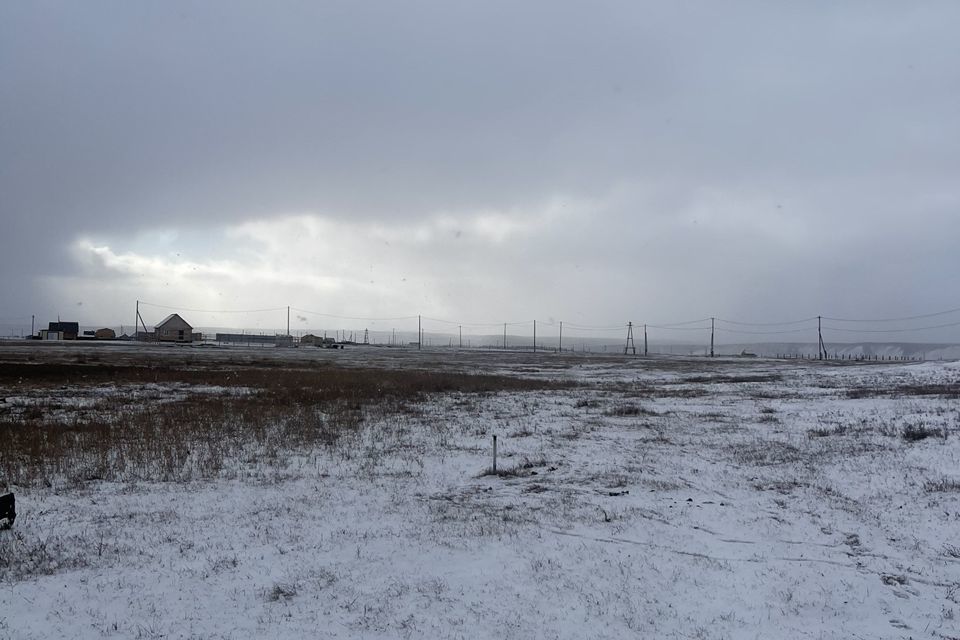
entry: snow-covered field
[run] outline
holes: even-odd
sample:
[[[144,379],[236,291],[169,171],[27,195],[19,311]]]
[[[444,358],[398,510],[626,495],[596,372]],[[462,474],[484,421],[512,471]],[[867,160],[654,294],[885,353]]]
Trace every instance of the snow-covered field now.
[[[299,447],[237,461],[227,472],[175,482],[95,480],[8,487],[17,494],[18,518],[12,530],[0,531],[0,638],[410,638],[960,638],[960,365],[950,362],[850,364],[766,360],[641,358],[371,349],[260,351],[127,348],[99,352],[94,362],[135,362],[145,354],[185,367],[301,364],[491,374],[576,383],[564,388],[430,394],[399,410],[368,412],[358,432],[329,446]],[[257,390],[169,382],[35,387],[10,380],[0,386],[0,418],[10,421],[36,405],[53,414],[71,402],[94,412],[99,398],[117,396],[133,403],[176,402],[192,394],[253,393]],[[75,361],[78,348],[0,348],[0,360]],[[498,435],[499,475],[490,474],[493,435]]]

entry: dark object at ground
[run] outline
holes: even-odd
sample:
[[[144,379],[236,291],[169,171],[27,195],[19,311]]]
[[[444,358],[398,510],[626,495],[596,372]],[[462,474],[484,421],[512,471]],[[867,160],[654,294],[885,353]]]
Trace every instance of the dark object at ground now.
[[[15,504],[15,498],[13,492],[0,497],[0,529],[8,529],[12,526],[16,517]]]

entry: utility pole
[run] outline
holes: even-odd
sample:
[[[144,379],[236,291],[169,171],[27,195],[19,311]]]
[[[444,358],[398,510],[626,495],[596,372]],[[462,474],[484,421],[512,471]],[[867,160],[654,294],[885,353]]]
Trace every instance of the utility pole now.
[[[648,356],[648,345],[647,330],[647,326],[648,325],[644,324],[644,356]]]
[[[462,341],[462,325],[458,325],[459,329],[459,348],[461,349],[463,348]]]
[[[537,348],[536,341],[536,321],[534,318],[533,323],[533,351],[535,354]]]
[[[508,324],[504,323],[503,344],[503,350],[506,350],[506,343],[507,337],[506,339],[507,331],[507,325]]]
[[[391,342],[391,346],[395,346],[395,328],[392,329]]]
[[[290,307],[288,304],[287,309],[287,336],[290,336]]]
[[[135,335],[134,337],[135,341],[138,341],[139,335],[139,326],[138,322],[140,317],[139,310],[139,300],[137,300],[136,303],[135,329]]]
[[[421,348],[422,338],[421,317],[422,316],[418,315],[418,336],[417,347],[419,351]]]
[[[561,320],[559,323],[559,337],[558,350],[562,355],[562,330],[563,324]]]
[[[31,338],[34,334],[35,328],[35,316],[33,313],[31,316]]]
[[[711,316],[711,331],[710,354],[710,358],[714,357],[714,338],[715,322],[715,318]]]
[[[624,349],[624,356],[629,352],[627,351],[632,351],[633,355],[636,355],[636,353],[633,335],[633,330],[632,321],[628,323],[628,329],[625,348]]]
[[[825,346],[822,335],[822,329],[821,324],[822,320],[821,316],[818,316],[818,345],[819,359],[823,359],[826,352]]]

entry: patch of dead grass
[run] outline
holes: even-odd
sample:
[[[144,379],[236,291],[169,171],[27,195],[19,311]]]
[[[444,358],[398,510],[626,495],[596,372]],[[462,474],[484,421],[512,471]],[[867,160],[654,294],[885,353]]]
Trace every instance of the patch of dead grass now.
[[[107,396],[93,403],[40,402],[17,414],[8,412],[0,417],[0,440],[5,448],[0,459],[0,476],[7,485],[47,486],[97,480],[149,480],[172,481],[215,476],[260,459],[275,460],[284,453],[339,446],[348,447],[368,417],[403,412],[404,408],[422,402],[428,395],[444,393],[479,394],[503,391],[518,392],[565,387],[563,383],[489,375],[474,375],[452,372],[404,371],[323,366],[308,368],[281,368],[268,363],[225,370],[215,367],[139,366],[71,363],[55,364],[24,363],[0,367],[0,384],[16,379],[17,393],[39,393],[54,399],[110,384]],[[147,383],[174,385],[176,392],[159,388],[157,397],[142,400],[127,394],[128,386]],[[191,385],[205,386],[207,393],[190,393]],[[209,386],[225,388],[224,393],[209,393]],[[238,387],[250,392],[230,393]]]

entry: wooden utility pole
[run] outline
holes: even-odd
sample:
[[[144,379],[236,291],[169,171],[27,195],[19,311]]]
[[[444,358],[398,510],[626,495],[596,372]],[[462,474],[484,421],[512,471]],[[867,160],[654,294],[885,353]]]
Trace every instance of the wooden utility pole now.
[[[507,334],[507,325],[508,324],[504,323],[503,342],[503,350],[506,350]]]
[[[537,348],[536,341],[536,321],[534,318],[533,323],[533,351],[535,354]]]
[[[139,311],[139,300],[137,300],[136,311],[136,318],[140,324],[138,325],[135,324],[135,339],[139,339],[139,327],[142,326],[145,334],[148,334],[145,324]],[[58,319],[59,322],[59,316]]]
[[[562,332],[563,324],[561,320],[559,323],[559,337],[558,350],[562,355]]]
[[[714,357],[714,340],[715,322],[715,318],[711,316],[711,330],[710,353],[710,358]]]
[[[290,307],[288,304],[287,309],[287,334],[288,338],[291,334],[290,333]]]
[[[644,324],[644,356],[648,356],[648,345],[647,330],[647,326],[648,325]]]
[[[822,320],[821,316],[818,316],[818,345],[819,359],[824,359],[826,352],[825,344],[823,340],[822,333],[822,328],[821,324]]]
[[[138,341],[139,335],[139,326],[138,322],[140,317],[139,310],[139,300],[137,300],[136,303],[135,329],[135,335],[134,337],[135,341]]]
[[[418,315],[418,336],[417,347],[419,351],[421,348],[422,338],[421,317],[422,316]]]
[[[459,348],[461,349],[463,348],[462,341],[462,325],[458,325],[459,329]]]

